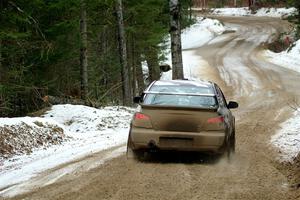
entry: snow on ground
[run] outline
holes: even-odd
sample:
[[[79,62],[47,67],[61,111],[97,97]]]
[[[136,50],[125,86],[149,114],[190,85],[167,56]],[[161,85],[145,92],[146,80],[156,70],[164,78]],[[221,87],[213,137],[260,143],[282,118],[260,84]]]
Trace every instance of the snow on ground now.
[[[56,105],[41,118],[0,118],[0,128],[4,127],[13,131],[15,126],[20,124],[29,129],[26,133],[30,133],[28,137],[19,137],[17,132],[13,132],[16,136],[13,140],[15,144],[21,148],[24,143],[24,139],[28,142],[40,137],[41,128],[44,128],[44,132],[47,136],[52,131],[47,129],[48,127],[59,127],[61,139],[60,145],[53,145],[49,147],[48,143],[40,144],[40,147],[34,146],[32,153],[28,155],[20,153],[23,151],[18,151],[19,155],[14,156],[9,159],[0,160],[0,189],[15,184],[25,181],[37,174],[41,172],[67,162],[84,157],[89,154],[97,152],[126,143],[128,135],[129,122],[135,109],[123,107],[107,107],[99,109],[78,105]],[[54,135],[58,133],[54,132]]]
[[[269,60],[269,61],[274,63],[278,65],[295,71],[300,72],[300,40],[299,40],[295,42],[294,46],[285,51],[279,53],[275,53],[269,50],[267,50],[265,51],[265,55]]]
[[[272,138],[271,142],[274,146],[278,148],[280,153],[280,160],[283,161],[293,162],[293,159],[297,157],[300,152],[300,110],[298,110],[293,117],[288,120],[282,124],[282,129]],[[264,56],[271,62],[281,67],[284,67],[295,71],[300,73],[300,40],[297,40],[290,48],[285,51],[279,53],[275,53],[269,50],[264,50]]]
[[[184,30],[181,36],[182,38],[182,48],[183,50],[187,49],[196,48],[201,46],[205,44],[209,41],[217,36],[222,34],[225,30],[225,28],[219,20],[200,17],[197,17],[196,19],[196,23],[194,24],[190,27]]]
[[[282,129],[275,135],[272,137],[271,141],[274,146],[278,148],[280,155],[280,160],[283,161],[293,162],[293,160],[297,157],[300,152],[300,107],[294,114],[294,116],[282,124],[281,125]]]
[[[228,16],[250,16],[263,17],[261,16],[270,17],[283,18],[288,16],[293,15],[297,12],[296,8],[262,8],[258,9],[255,13],[251,13],[251,9],[250,11],[248,7],[242,7],[238,8],[220,8],[212,9],[212,13],[213,15]]]
[[[225,32],[226,29],[221,22],[215,19],[206,18],[202,17],[196,17],[196,23],[190,27],[184,30],[182,34],[182,48],[183,50],[182,54],[183,60],[184,74],[185,78],[190,78],[197,79],[197,74],[193,73],[198,70],[196,68],[202,66],[200,64],[204,62],[201,57],[196,55],[193,49],[201,46],[208,43]],[[161,80],[172,80],[172,70],[168,71],[169,72],[162,73]],[[165,63],[172,66],[171,56],[171,52],[165,52],[167,61],[166,59]],[[170,47],[170,39],[168,39],[169,45]]]

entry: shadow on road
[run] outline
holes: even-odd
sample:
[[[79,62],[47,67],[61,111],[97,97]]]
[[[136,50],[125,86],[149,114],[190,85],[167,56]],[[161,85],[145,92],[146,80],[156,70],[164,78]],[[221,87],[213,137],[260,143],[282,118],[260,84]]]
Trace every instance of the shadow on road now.
[[[216,164],[223,156],[219,154],[208,154],[196,152],[188,152],[168,151],[161,151],[157,152],[150,152],[152,153],[147,152],[142,156],[140,156],[137,160],[141,162],[148,163],[174,163],[195,164]]]

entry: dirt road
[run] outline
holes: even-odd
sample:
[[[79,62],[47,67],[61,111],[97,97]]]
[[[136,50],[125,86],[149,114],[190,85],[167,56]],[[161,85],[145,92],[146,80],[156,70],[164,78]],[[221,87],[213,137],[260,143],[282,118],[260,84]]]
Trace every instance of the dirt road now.
[[[36,184],[34,189],[28,193],[14,198],[17,199],[110,199],[114,200],[123,199],[164,199],[168,200],[173,199],[201,199],[205,200],[216,199],[279,199],[300,199],[300,191],[290,190],[287,186],[287,179],[283,172],[278,170],[274,161],[276,154],[269,144],[270,138],[279,127],[279,123],[290,117],[291,110],[287,104],[290,99],[294,98],[296,94],[300,94],[300,89],[299,85],[300,75],[294,72],[269,63],[261,54],[263,43],[272,39],[276,33],[286,30],[289,26],[287,22],[275,19],[261,18],[249,18],[220,18],[224,23],[238,31],[225,34],[206,45],[193,51],[206,61],[206,70],[197,72],[199,76],[206,77],[218,83],[223,89],[228,99],[239,101],[240,107],[235,113],[237,120],[237,151],[234,159],[230,164],[224,159],[203,157],[198,155],[174,154],[168,154],[146,162],[138,162],[126,159],[125,155],[117,157],[96,168],[85,170],[94,162],[101,159],[112,151],[101,152],[79,161],[64,165],[40,175],[36,180],[40,180],[53,174],[58,173],[71,166],[81,166],[76,170],[71,171],[60,177],[54,183],[50,182],[47,186]]]

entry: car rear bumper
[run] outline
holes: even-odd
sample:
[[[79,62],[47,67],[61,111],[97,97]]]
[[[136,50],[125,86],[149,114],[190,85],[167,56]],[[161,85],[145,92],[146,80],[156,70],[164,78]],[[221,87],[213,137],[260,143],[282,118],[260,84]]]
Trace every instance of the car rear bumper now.
[[[204,151],[219,152],[220,148],[223,146],[225,138],[225,131],[215,131],[191,132],[184,132],[162,131],[156,131],[152,129],[138,128],[135,127],[131,129],[130,135],[132,144],[131,143],[131,148],[136,149],[146,149],[157,148],[163,150],[169,150],[192,151]]]

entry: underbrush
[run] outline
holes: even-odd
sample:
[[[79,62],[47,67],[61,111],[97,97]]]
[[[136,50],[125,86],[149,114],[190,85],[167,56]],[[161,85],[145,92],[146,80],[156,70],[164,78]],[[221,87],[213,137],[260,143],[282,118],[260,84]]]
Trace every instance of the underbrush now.
[[[293,44],[296,40],[295,32],[291,32],[289,33],[285,32],[280,34],[279,35],[273,42],[267,44],[267,48],[273,52],[278,53],[286,50],[290,48],[292,48]]]

